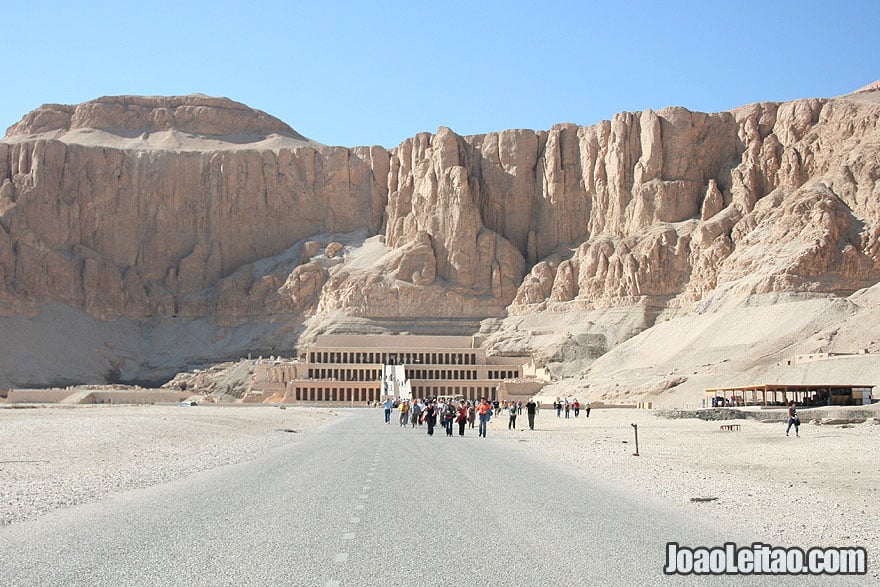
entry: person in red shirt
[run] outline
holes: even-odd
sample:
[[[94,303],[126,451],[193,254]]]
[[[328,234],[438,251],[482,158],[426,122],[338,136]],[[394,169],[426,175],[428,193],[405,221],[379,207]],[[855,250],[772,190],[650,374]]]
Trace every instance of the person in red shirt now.
[[[493,413],[491,404],[483,397],[478,407],[479,421],[480,419],[479,428],[479,436],[486,438],[487,425]]]
[[[459,403],[457,421],[459,428],[459,436],[464,436],[465,426],[468,420],[468,406],[467,402],[463,401]]]

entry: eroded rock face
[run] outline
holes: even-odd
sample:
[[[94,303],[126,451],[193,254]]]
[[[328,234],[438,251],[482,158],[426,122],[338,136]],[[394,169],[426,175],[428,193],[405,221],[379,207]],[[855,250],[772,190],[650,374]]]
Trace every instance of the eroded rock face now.
[[[428,234],[434,255],[437,276],[455,286],[493,294],[511,299],[521,278],[525,263],[522,256],[508,240],[484,224],[479,204],[480,190],[478,176],[471,171],[473,161],[463,140],[448,129],[441,129],[436,136],[420,135],[400,146],[393,161],[387,224],[387,243],[394,248]],[[509,288],[501,292],[502,284]]]
[[[265,113],[225,98],[215,98],[202,95],[189,95],[174,97],[155,97],[125,96],[105,97],[75,106],[52,104],[44,105],[28,114],[20,122],[7,129],[7,138],[45,133],[55,131],[67,131],[79,129],[95,129],[131,133],[148,133],[171,130],[202,135],[267,135],[273,133],[305,140],[305,138],[283,122]]]
[[[313,145],[277,150],[220,150],[212,152],[179,152],[154,149],[140,150],[76,144],[37,135],[31,139],[0,143],[0,272],[10,304],[5,312],[17,312],[51,299],[88,311],[101,318],[238,311],[257,305],[263,297],[230,301],[210,298],[246,294],[264,275],[249,275],[250,282],[234,288],[220,283],[244,266],[278,254],[310,235],[361,230],[377,232],[383,224],[389,154],[382,148],[335,148]],[[209,116],[201,131],[251,131],[248,121],[264,123],[263,116],[232,109],[242,124],[226,124]],[[125,116],[106,124],[139,124],[150,117],[141,112],[148,107],[134,99],[137,117],[130,122]],[[94,112],[108,106],[102,102],[92,108],[83,105],[72,108],[71,120],[93,120],[76,112]],[[184,100],[178,108],[199,110],[217,106]],[[17,131],[34,131],[28,116]],[[276,276],[280,287],[288,275]],[[196,123],[203,115],[193,114]]]
[[[43,106],[11,128],[0,150],[0,313],[33,313],[43,302],[57,301],[105,319],[121,316],[137,319],[160,315],[219,316],[240,321],[279,312],[298,320],[337,313],[371,317],[485,317],[527,313],[538,307],[567,311],[650,303],[652,307],[683,307],[720,290],[753,293],[806,291],[844,293],[876,283],[880,277],[880,157],[880,91],[870,89],[842,98],[754,104],[712,115],[677,108],[621,114],[592,126],[559,125],[547,131],[515,130],[463,137],[446,128],[409,139],[390,152],[378,147],[332,148],[313,143],[242,142],[234,137],[246,135],[302,137],[282,122],[229,100],[194,96],[174,98],[105,98],[77,106]],[[150,133],[195,134],[213,137],[197,149],[168,148],[175,141],[130,140]],[[358,242],[342,245],[336,235],[357,233],[363,238],[384,234],[384,250],[372,257],[360,254]]]
[[[591,234],[550,265],[537,263],[520,288],[511,312],[527,312],[529,304],[581,300],[600,306],[631,303],[641,298],[653,298],[652,302],[677,305],[700,299],[720,287],[746,293],[810,291],[846,293],[877,282],[878,196],[875,184],[880,174],[877,157],[879,111],[876,99],[805,100],[782,104],[756,104],[718,115],[700,115],[677,109],[618,116],[583,133],[595,137],[579,152],[603,154],[590,162],[603,182],[589,183],[593,208],[587,222]]]

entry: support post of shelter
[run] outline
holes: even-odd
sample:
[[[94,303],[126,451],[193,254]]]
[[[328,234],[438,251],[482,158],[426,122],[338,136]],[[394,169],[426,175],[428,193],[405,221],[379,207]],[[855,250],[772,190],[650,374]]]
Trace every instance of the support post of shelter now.
[[[632,456],[639,456],[638,439],[638,428],[637,424],[633,423],[631,424],[634,430],[635,438],[635,451]]]

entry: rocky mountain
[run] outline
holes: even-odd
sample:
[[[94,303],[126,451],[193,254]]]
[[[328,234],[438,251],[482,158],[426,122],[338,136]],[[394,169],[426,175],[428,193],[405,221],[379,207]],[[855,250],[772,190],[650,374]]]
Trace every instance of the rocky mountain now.
[[[0,146],[0,322],[3,333],[0,386],[72,383],[93,380],[160,380],[187,366],[257,353],[289,354],[319,331],[417,331],[429,324],[432,332],[476,330],[494,352],[531,351],[560,374],[610,383],[615,366],[598,371],[619,349],[636,342],[663,323],[679,323],[710,312],[800,300],[855,303],[880,280],[880,128],[880,91],[873,85],[847,96],[750,105],[711,115],[676,108],[621,114],[592,126],[558,125],[546,131],[515,130],[463,137],[446,128],[406,140],[395,149],[328,147],[305,138],[281,121],[230,100],[197,95],[180,97],[108,97],[76,106],[43,105],[9,129]],[[796,335],[780,322],[768,339]],[[676,366],[642,357],[662,370]],[[645,387],[662,387],[666,373]]]

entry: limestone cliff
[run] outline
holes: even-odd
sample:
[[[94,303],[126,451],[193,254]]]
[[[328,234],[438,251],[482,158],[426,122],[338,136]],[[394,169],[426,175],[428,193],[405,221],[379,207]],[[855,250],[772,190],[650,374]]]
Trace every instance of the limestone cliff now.
[[[59,301],[102,318],[165,315],[264,314],[267,290],[274,278],[277,291],[294,268],[261,267],[243,272],[251,264],[281,254],[309,235],[365,229],[375,233],[382,227],[390,156],[383,148],[332,148],[297,140],[293,146],[271,149],[248,144],[245,134],[257,140],[279,132],[299,140],[303,138],[284,124],[244,107],[216,108],[216,100],[189,97],[178,99],[105,98],[95,104],[75,107],[43,107],[10,129],[7,140],[0,143],[0,280],[6,313],[28,311],[47,300]],[[97,133],[147,133],[159,126],[167,133],[210,133],[210,139],[227,148],[212,151],[171,150],[155,145],[129,145],[103,137],[104,144],[80,141],[81,136],[55,135],[87,124]],[[185,104],[169,111],[169,102]]]
[[[747,105],[729,112],[706,114],[676,108],[621,114],[592,126],[558,125],[547,131],[515,130],[465,137],[445,128],[408,139],[395,149],[329,147],[310,141],[279,120],[229,100],[204,97],[109,97],[76,106],[44,105],[10,128],[0,146],[0,310],[4,316],[37,316],[44,304],[59,303],[103,320],[209,319],[227,327],[282,320],[293,332],[284,344],[294,345],[304,325],[318,332],[329,317],[343,315],[378,319],[516,317],[546,310],[575,313],[613,307],[685,308],[718,292],[761,294],[776,292],[850,293],[880,281],[880,163],[878,159],[880,92],[871,88],[845,97]],[[230,353],[248,350],[253,338],[229,346]],[[629,325],[623,339],[639,329]]]
[[[262,112],[225,98],[214,98],[202,95],[191,95],[174,97],[151,97],[129,96],[105,97],[79,105],[46,104],[33,111],[7,130],[7,138],[48,133],[56,133],[81,129],[92,131],[101,130],[127,135],[134,133],[147,134],[164,131],[174,131],[206,136],[214,135],[227,137],[277,134],[300,140],[307,140],[285,123]]]

